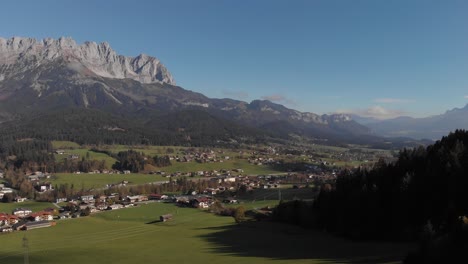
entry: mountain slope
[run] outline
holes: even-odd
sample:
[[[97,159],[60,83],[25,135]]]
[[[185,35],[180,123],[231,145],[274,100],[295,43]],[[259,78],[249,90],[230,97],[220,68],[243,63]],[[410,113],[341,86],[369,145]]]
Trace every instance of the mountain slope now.
[[[144,83],[162,82],[172,84],[176,83],[166,68],[155,58],[142,54],[134,58],[118,55],[106,42],[99,44],[92,42],[86,42],[79,46],[72,38],[61,38],[57,40],[51,39],[38,40],[31,38],[14,37],[10,39],[0,38],[0,60],[3,66],[0,70],[0,80],[10,78],[14,75],[37,67],[45,63],[59,59],[67,62],[67,67],[104,77],[121,79],[128,78]]]
[[[19,122],[26,122],[35,126],[38,124],[30,118],[36,117],[50,121],[53,117],[64,118],[60,113],[72,111],[75,116],[78,108],[93,116],[107,115],[110,120],[118,120],[147,130],[149,134],[174,133],[181,144],[199,139],[200,142],[233,140],[233,137],[248,139],[274,136],[286,139],[292,136],[299,136],[315,140],[331,140],[335,142],[367,142],[384,141],[375,137],[369,137],[370,130],[344,115],[320,115],[300,112],[269,101],[255,100],[250,103],[229,99],[212,99],[200,94],[176,86],[171,74],[156,58],[143,55],[133,58],[117,55],[106,42],[99,44],[88,42],[79,46],[71,39],[61,38],[57,40],[47,39],[39,41],[34,39],[24,38],[0,39],[0,122],[5,122],[4,127],[17,127]],[[69,132],[66,127],[57,127],[65,136]],[[95,123],[86,124],[87,120],[82,120],[83,124],[98,129]],[[147,132],[142,132],[137,137],[148,138]],[[160,144],[159,140],[151,140],[151,142]],[[131,131],[130,127],[124,131]]]

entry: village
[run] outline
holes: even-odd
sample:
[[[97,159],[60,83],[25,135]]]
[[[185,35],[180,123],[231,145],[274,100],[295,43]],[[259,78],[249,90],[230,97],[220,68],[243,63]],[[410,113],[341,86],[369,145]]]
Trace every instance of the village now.
[[[178,194],[166,194],[152,193],[148,194],[138,193],[132,193],[128,195],[123,195],[119,193],[103,194],[86,194],[70,197],[59,197],[53,202],[54,207],[50,207],[34,212],[27,208],[20,207],[21,203],[28,199],[16,195],[14,189],[0,185],[0,199],[7,195],[13,195],[12,202],[16,203],[20,206],[10,212],[0,212],[0,233],[41,228],[54,226],[58,222],[66,219],[79,218],[106,211],[123,209],[138,206],[142,203],[160,202],[173,203],[177,206],[194,208],[207,209],[216,201],[226,204],[236,204],[242,202],[235,196],[241,192],[253,193],[257,190],[289,188],[293,189],[302,188],[324,180],[332,180],[336,178],[335,173],[324,173],[326,172],[304,174],[290,173],[278,175],[256,175],[252,176],[232,175],[225,171],[222,175],[202,179],[210,183],[208,187],[202,190],[192,190]],[[33,183],[37,192],[42,193],[55,191],[52,185],[46,181],[54,175],[47,173],[35,172],[27,176],[27,179]],[[106,189],[113,188],[115,184],[108,184]],[[122,181],[122,187],[129,181]],[[232,169],[237,173],[241,169]],[[166,181],[159,184],[167,184]]]
[[[287,149],[276,149],[272,147],[267,147],[248,151],[238,151],[235,158],[221,150],[201,149],[186,149],[175,154],[167,155],[166,159],[170,162],[190,164],[195,163],[202,164],[223,163],[227,165],[234,159],[242,157],[249,164],[260,167],[269,166],[279,168],[286,172],[273,174],[260,174],[250,175],[246,174],[243,168],[219,169],[209,169],[190,171],[180,171],[166,172],[163,168],[146,171],[147,175],[153,175],[167,179],[144,184],[138,184],[131,182],[135,174],[130,170],[104,169],[94,169],[87,171],[73,171],[77,175],[120,175],[122,180],[115,182],[109,182],[98,188],[82,189],[78,192],[65,194],[56,190],[57,186],[54,182],[56,178],[55,174],[41,171],[28,172],[23,177],[32,187],[36,197],[54,197],[52,202],[54,206],[35,211],[19,206],[24,202],[32,199],[20,196],[19,191],[4,183],[0,183],[0,201],[6,202],[17,203],[18,207],[10,212],[0,212],[0,233],[54,226],[58,222],[63,220],[88,216],[92,214],[113,210],[118,210],[138,206],[142,203],[160,202],[171,203],[181,207],[199,208],[207,210],[217,201],[224,204],[236,204],[244,202],[240,198],[244,193],[253,196],[260,190],[278,189],[280,191],[290,189],[312,188],[310,192],[317,193],[324,184],[334,182],[341,169],[335,166],[323,157],[330,157],[337,161],[359,159],[363,161],[371,160],[374,156],[368,153],[363,153],[359,151],[345,152],[330,151],[320,155],[307,153],[299,155]],[[151,188],[137,188],[144,185],[157,186],[166,186],[181,184],[187,185],[187,181],[192,188],[169,188],[175,191],[150,192]],[[54,154],[64,156],[65,160],[77,160],[84,158],[65,150],[57,149]],[[294,160],[299,160],[303,162],[284,163],[284,157]],[[4,172],[0,172],[0,178],[4,178]],[[169,219],[162,217],[164,221]]]

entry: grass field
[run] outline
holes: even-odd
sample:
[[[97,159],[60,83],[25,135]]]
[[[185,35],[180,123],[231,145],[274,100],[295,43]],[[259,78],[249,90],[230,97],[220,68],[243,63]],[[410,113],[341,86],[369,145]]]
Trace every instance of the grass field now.
[[[77,143],[69,141],[52,141],[51,143],[53,148],[56,149],[71,149],[80,148],[80,145]]]
[[[27,202],[17,203],[0,203],[0,212],[10,213],[11,215],[12,210],[16,208],[24,208],[31,209],[33,212],[40,211],[47,208],[55,208],[53,204],[51,203],[43,202],[29,201],[25,201]],[[2,263],[1,260],[0,263]]]
[[[55,158],[57,161],[61,161],[68,157],[68,155],[73,154],[79,155],[79,159],[84,158],[88,158],[88,157],[87,157],[89,153],[89,158],[90,160],[99,160],[99,161],[103,160],[106,162],[106,166],[107,168],[111,168],[112,166],[117,160],[113,158],[106,154],[102,153],[94,152],[88,149],[82,148],[77,148],[75,149],[68,149],[64,152],[67,153],[62,155],[56,154],[54,154]]]
[[[186,162],[188,163],[180,162],[172,162],[172,166],[162,168],[160,169],[170,173],[178,171],[184,172],[188,172],[204,170],[210,171],[211,170],[231,169],[235,169],[239,168],[244,170],[244,174],[250,175],[271,174],[281,173],[280,172],[272,169],[268,166],[262,165],[254,165],[249,163],[245,160],[237,159],[239,160],[234,159],[232,160],[228,160],[221,163],[220,162],[212,163],[208,163]]]
[[[216,149],[216,151],[223,151],[223,154],[218,154],[221,156],[229,156],[230,160],[223,160],[223,162],[208,163],[186,162],[181,162],[173,161],[171,166],[161,168],[157,168],[157,170],[165,171],[169,173],[180,172],[209,171],[213,170],[230,169],[228,170],[239,168],[243,169],[245,174],[255,175],[279,173],[279,171],[273,170],[269,166],[261,165],[259,166],[248,163],[246,159],[239,159],[235,158],[236,153],[231,151],[226,150]],[[93,160],[105,160],[107,169],[110,169],[117,160],[103,153],[94,152],[90,150],[91,147],[80,146],[74,142],[64,141],[52,141],[54,148],[62,148],[66,150],[64,155],[54,154],[57,161],[62,161],[71,154],[79,155],[80,159],[84,157]],[[152,157],[156,155],[167,155],[167,149],[170,148],[175,151],[172,155],[180,155],[182,150],[187,149],[183,147],[153,146],[138,146],[136,147],[120,145],[104,146],[101,148],[116,153],[131,149],[149,156]]]
[[[253,201],[270,200],[274,200],[278,201],[281,196],[281,200],[290,200],[297,199],[308,200],[312,200],[315,195],[314,191],[310,188],[293,189],[291,188],[282,188],[280,189],[257,189],[251,193],[247,192],[246,194],[238,195],[238,199],[242,200]]]
[[[408,250],[407,245],[399,244],[365,243],[354,243],[319,232],[288,225],[269,222],[258,222],[235,224],[233,218],[216,216],[198,209],[178,208],[171,204],[151,203],[139,207],[99,213],[90,217],[58,221],[56,226],[47,228],[1,235],[0,263],[18,264],[23,262],[22,239],[26,237],[29,244],[29,262],[34,264],[43,263],[113,263],[221,263],[225,264],[238,263],[313,263],[386,263],[399,260]],[[164,223],[157,221],[160,214],[173,213],[174,219]]]
[[[133,174],[92,174],[84,173],[80,174],[66,173],[56,173],[52,178],[48,180],[54,185],[66,184],[70,185],[73,184],[75,188],[82,188],[86,189],[99,188],[104,188],[108,184],[115,184],[123,181],[124,180],[129,181],[129,184],[140,184],[156,182],[165,181],[169,179],[159,175],[145,174],[131,173]]]

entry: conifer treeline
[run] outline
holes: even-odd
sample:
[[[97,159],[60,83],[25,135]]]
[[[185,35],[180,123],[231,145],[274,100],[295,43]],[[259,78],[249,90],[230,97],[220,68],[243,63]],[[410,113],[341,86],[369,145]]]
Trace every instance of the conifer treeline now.
[[[468,215],[468,200],[466,194],[468,187],[468,131],[458,130],[427,148],[420,147],[412,150],[405,149],[401,152],[397,161],[389,164],[378,162],[372,170],[359,169],[353,172],[347,171],[337,179],[336,186],[331,191],[323,190],[315,202],[314,210],[317,215],[319,226],[333,232],[359,238],[379,238],[405,240],[417,238],[424,225],[429,222],[437,232],[449,232],[457,228],[460,216]]]

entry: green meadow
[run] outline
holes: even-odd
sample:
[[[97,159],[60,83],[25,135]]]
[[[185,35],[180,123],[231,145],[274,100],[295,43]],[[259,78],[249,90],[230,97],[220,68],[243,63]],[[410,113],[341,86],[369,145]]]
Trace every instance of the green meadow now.
[[[183,162],[171,161],[172,165],[167,167],[155,168],[155,170],[160,170],[168,173],[183,172],[206,171],[227,169],[228,170],[240,168],[244,170],[244,174],[254,175],[279,173],[279,172],[266,165],[254,165],[247,162],[248,154],[243,154],[242,158],[238,158],[239,154],[232,151],[220,149],[214,149],[217,153],[217,157],[222,157],[229,156],[229,159],[223,159],[222,162],[204,163],[198,163],[194,161],[188,162]],[[106,154],[92,151],[90,146],[81,146],[76,143],[67,141],[53,141],[52,144],[55,149],[64,149],[66,154],[54,154],[56,160],[61,161],[68,157],[68,155],[73,154],[79,155],[79,159],[84,158],[92,160],[105,161],[106,167],[110,169],[117,160],[114,158]],[[116,154],[121,151],[132,150],[143,153],[148,156],[152,157],[158,155],[181,155],[183,150],[187,149],[186,147],[164,146],[135,146],[114,145],[110,146],[104,146],[99,148]],[[174,153],[168,153],[168,149],[172,149]]]
[[[28,242],[29,263],[39,264],[60,263],[78,264],[87,263],[200,263],[295,263],[398,263],[408,250],[408,245],[402,244],[352,242],[313,230],[307,230],[294,226],[270,222],[250,222],[235,224],[233,218],[217,216],[198,209],[176,207],[172,204],[158,203],[150,203],[138,207],[98,213],[89,217],[56,221],[57,225],[52,227],[0,235],[0,263],[18,264],[23,263],[26,250],[22,246],[24,237]],[[167,222],[158,222],[159,215],[173,213],[173,219]]]
[[[53,185],[68,184],[69,186],[73,184],[75,189],[82,188],[86,189],[104,188],[108,184],[116,184],[121,182],[125,180],[129,182],[129,184],[140,184],[166,181],[169,179],[159,175],[151,174],[141,174],[137,173],[125,174],[95,174],[83,173],[79,174],[69,173],[55,173],[51,179],[48,179]]]
[[[53,204],[51,203],[43,202],[29,201],[25,201],[27,202],[17,203],[0,203],[0,212],[3,212],[11,214],[12,210],[16,208],[24,208],[31,209],[33,212],[40,211],[47,208],[55,208]],[[0,263],[2,263],[1,260]]]
[[[55,158],[57,161],[61,161],[68,157],[68,155],[75,154],[75,155],[79,155],[79,159],[84,158],[92,160],[96,160],[100,161],[104,160],[106,164],[106,167],[111,168],[112,166],[117,160],[113,158],[106,154],[102,153],[95,152],[88,149],[82,148],[79,148],[75,149],[69,149],[65,150],[65,154],[59,155],[61,154],[54,154]]]

